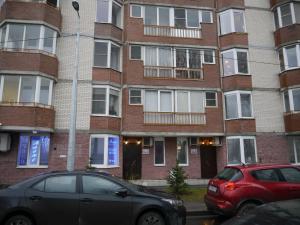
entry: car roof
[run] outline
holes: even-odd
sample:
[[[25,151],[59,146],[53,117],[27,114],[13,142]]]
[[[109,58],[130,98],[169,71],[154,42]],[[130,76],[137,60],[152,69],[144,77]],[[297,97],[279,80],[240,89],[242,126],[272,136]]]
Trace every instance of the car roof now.
[[[290,164],[247,164],[245,165],[231,165],[224,167],[227,168],[236,168],[241,170],[254,169],[262,169],[279,168],[291,167],[298,168],[294,165]]]

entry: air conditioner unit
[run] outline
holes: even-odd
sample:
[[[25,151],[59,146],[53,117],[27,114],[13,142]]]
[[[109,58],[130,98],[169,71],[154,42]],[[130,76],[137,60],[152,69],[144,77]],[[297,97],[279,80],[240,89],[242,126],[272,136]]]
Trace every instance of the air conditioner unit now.
[[[0,152],[6,152],[10,150],[11,146],[11,135],[6,133],[1,133],[0,136]]]

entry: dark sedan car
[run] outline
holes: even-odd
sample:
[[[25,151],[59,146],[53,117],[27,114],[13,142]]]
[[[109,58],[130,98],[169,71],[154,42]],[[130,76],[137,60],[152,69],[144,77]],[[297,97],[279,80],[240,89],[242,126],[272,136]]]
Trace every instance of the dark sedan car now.
[[[223,225],[300,225],[300,199],[296,199],[294,200],[283,201],[270,203],[257,207],[253,211],[249,211],[247,215],[240,216],[233,218],[222,224]]]
[[[184,225],[186,220],[186,211],[181,200],[178,200],[169,194],[152,190],[144,187],[131,184],[110,175],[94,172],[56,172],[39,175],[12,186],[0,191],[0,225],[97,225],[101,224],[106,225]]]

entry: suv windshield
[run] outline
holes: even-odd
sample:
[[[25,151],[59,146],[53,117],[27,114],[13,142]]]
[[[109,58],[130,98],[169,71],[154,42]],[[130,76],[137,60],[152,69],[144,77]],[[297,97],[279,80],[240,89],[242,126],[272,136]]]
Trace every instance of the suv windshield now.
[[[242,178],[243,176],[242,172],[238,169],[234,168],[225,168],[224,170],[219,173],[216,177],[217,178],[222,180],[231,181],[236,181]]]

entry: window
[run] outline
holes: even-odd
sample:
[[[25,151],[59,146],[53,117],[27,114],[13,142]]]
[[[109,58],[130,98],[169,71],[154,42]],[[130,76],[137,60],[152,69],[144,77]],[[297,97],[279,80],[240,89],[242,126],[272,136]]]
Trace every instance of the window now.
[[[292,45],[283,48],[279,50],[279,56],[281,67],[282,70],[286,70],[290,69],[299,68],[300,66],[300,45]]]
[[[187,16],[187,27],[196,28],[200,26],[200,24],[199,11],[195,9],[188,9],[186,10]]]
[[[94,66],[97,67],[112,68],[112,69],[120,71],[121,70],[120,61],[121,55],[121,51],[120,46],[117,45],[110,41],[95,41],[94,54]]]
[[[288,138],[289,147],[290,153],[290,162],[296,164],[300,164],[300,137],[294,136],[292,136]]]
[[[176,77],[179,78],[185,79],[190,78],[195,79],[199,79],[202,77],[202,73],[201,68],[202,68],[201,55],[201,51],[197,49],[176,49]],[[193,70],[188,70],[185,68],[189,68]]]
[[[144,111],[149,112],[172,112],[173,110],[173,103],[172,99],[173,93],[170,91],[166,91],[146,90],[145,93],[145,100]]]
[[[280,172],[281,172],[285,180],[286,181],[290,183],[300,183],[300,171],[298,169],[294,168],[280,168]]]
[[[274,12],[275,23],[276,29],[280,29],[279,28],[291,25],[291,24],[300,23],[300,4],[298,3],[288,3],[277,8]]]
[[[58,193],[75,193],[76,191],[76,176],[73,176],[68,175],[64,176],[56,176],[48,178],[45,181],[45,192]]]
[[[193,91],[176,91],[176,112],[186,112],[203,113],[204,111],[204,94],[203,92]]]
[[[203,63],[208,64],[215,64],[215,52],[214,50],[206,49],[204,50],[203,51]]]
[[[142,6],[136,5],[131,5],[131,17],[142,18]]]
[[[48,165],[48,157],[50,141],[50,137],[46,135],[44,136],[34,136],[23,134],[21,135],[20,135],[18,151],[18,159],[17,163],[18,167],[47,167]]]
[[[142,48],[141,46],[131,45],[130,48],[130,59],[141,60],[142,58]]]
[[[242,33],[246,32],[245,24],[244,11],[242,10],[235,10],[229,9],[231,10],[227,10],[221,13],[220,14],[219,19],[220,17],[220,21],[221,35],[224,35],[229,33],[238,32]]]
[[[0,101],[4,102],[17,103],[38,103],[46,105],[51,105],[52,97],[53,81],[49,79],[38,76],[24,76],[8,75],[0,77],[1,81],[0,83],[3,83],[3,88],[0,87]],[[2,100],[1,98],[2,95]]]
[[[120,116],[120,104],[119,99],[120,91],[117,89],[106,86],[94,86],[93,88],[92,109],[92,114],[98,115],[113,116]]]
[[[247,50],[237,49],[230,49],[232,50],[225,51],[221,53],[222,55],[223,71],[223,75],[225,76],[237,74],[249,74],[248,65],[248,52]]]
[[[300,89],[291,89],[289,90],[284,92],[283,95],[285,108],[285,112],[289,112],[300,111]]]
[[[97,13],[96,22],[103,23],[110,23],[118,27],[122,27],[122,6],[116,2],[111,0],[97,0]]]
[[[154,141],[154,165],[157,166],[164,166],[165,164],[165,143],[163,138],[156,138]]]
[[[118,136],[108,135],[93,135],[91,136],[90,147],[90,162],[92,166],[101,168],[118,167],[119,163],[119,138]]]
[[[187,138],[181,137],[177,137],[177,159],[178,161],[180,166],[188,166],[188,142]]]
[[[42,50],[49,53],[55,54],[56,48],[56,44],[57,32],[50,28],[42,25],[28,24],[23,24],[9,23],[1,28],[1,39],[2,47],[10,49],[23,50],[21,49],[38,50]]]
[[[82,180],[83,190],[82,190],[84,194],[104,195],[114,195],[116,191],[117,191],[122,188],[122,186],[104,178],[95,176],[82,176]]]
[[[202,12],[201,10],[202,16],[202,23],[213,23],[212,13],[211,11],[207,11],[203,10]]]
[[[243,163],[248,164],[254,163],[257,161],[256,158],[256,144],[255,137],[250,137],[244,136],[246,137],[227,137],[227,152],[228,164],[239,164]]]
[[[280,181],[280,179],[277,173],[274,169],[265,169],[261,170],[258,170],[251,172],[252,176],[256,179],[262,181],[271,181],[273,182]]]
[[[142,104],[142,91],[137,89],[133,89],[129,90],[129,104],[132,105],[138,105]]]
[[[251,118],[253,117],[252,112],[252,103],[251,92],[239,91],[232,91],[234,92],[229,92],[225,93],[226,116],[226,119],[232,119],[247,118]]]
[[[217,96],[216,94],[218,93],[214,92],[207,92],[205,93],[206,95],[206,107],[216,107],[217,105]]]

